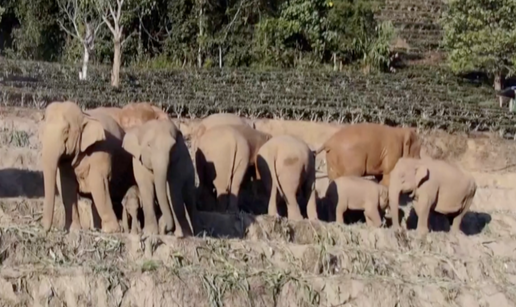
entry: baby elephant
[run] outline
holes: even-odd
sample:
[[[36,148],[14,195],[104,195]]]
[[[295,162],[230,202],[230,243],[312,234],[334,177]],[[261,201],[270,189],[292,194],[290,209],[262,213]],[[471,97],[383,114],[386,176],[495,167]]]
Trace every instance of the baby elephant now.
[[[270,138],[258,151],[256,165],[256,169],[257,179],[261,179],[267,191],[270,195],[268,210],[268,214],[274,216],[278,216],[277,203],[277,192],[285,201],[287,206],[288,218],[294,220],[299,220],[303,219],[296,195],[300,191],[307,202],[306,206],[308,219],[318,219],[316,203],[315,178],[315,156],[306,143],[296,137],[288,135],[281,135]]]
[[[133,185],[127,192],[125,196],[122,201],[123,209],[122,217],[122,221],[124,232],[133,234],[137,234],[141,232],[141,227],[140,223],[138,219],[138,210],[142,207],[140,200],[139,190],[137,185]],[[131,220],[131,227],[129,227],[129,217]]]
[[[393,226],[394,230],[399,228],[398,208],[400,193],[410,193],[414,200],[414,209],[418,217],[417,230],[421,236],[429,232],[428,223],[430,211],[434,210],[439,213],[447,215],[453,222],[451,228],[451,232],[456,233],[459,231],[461,222],[464,216],[470,207],[476,192],[477,186],[472,176],[464,173],[457,167],[442,160],[436,160],[428,158],[423,159],[405,158],[400,158],[391,173],[391,179],[389,187],[389,205],[392,217]]]
[[[352,176],[342,176],[331,182],[327,190],[325,198],[325,206],[330,211],[328,215],[331,221],[336,220],[339,224],[344,222],[343,214],[348,210],[364,210],[364,214],[366,218],[366,222],[368,226],[381,227],[381,218],[379,210],[385,210],[388,205],[389,198],[388,195],[388,188],[371,180],[362,177]]]

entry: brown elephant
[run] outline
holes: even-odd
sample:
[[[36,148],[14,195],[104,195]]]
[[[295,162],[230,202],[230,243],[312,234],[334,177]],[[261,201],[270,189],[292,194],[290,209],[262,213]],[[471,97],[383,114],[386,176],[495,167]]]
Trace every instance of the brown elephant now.
[[[124,231],[125,232],[133,234],[137,234],[141,232],[141,227],[140,223],[138,219],[138,209],[142,208],[140,198],[139,190],[137,185],[133,185],[127,192],[122,202],[123,208],[122,223]],[[129,221],[131,221],[131,226],[129,226]]]
[[[191,221],[195,218],[195,172],[193,163],[181,132],[171,120],[162,119],[148,121],[140,126],[128,130],[123,140],[123,148],[133,156],[134,175],[138,186],[143,206],[144,216],[144,233],[149,234],[166,233],[172,231],[175,225],[175,235],[179,237],[190,236],[194,233],[195,222]],[[162,215],[158,226],[154,205],[155,196],[157,199]]]
[[[193,136],[193,141],[192,145],[193,149],[193,152],[196,152],[198,142],[205,132],[215,127],[223,125],[243,125],[255,128],[254,123],[248,119],[232,113],[217,113],[208,116],[201,120],[201,121],[192,134]]]
[[[420,158],[421,142],[414,128],[410,128],[390,127],[385,125],[370,123],[361,123],[343,127],[329,138],[315,153],[316,155],[323,151],[326,152],[327,173],[330,181],[342,176],[367,176],[372,175],[377,178],[382,177],[381,182],[384,186],[389,186],[389,174],[400,157],[405,157]]]
[[[343,176],[332,181],[328,187],[324,200],[325,206],[330,211],[328,215],[331,222],[337,220],[337,223],[344,223],[344,214],[348,209],[353,210],[363,210],[366,218],[367,225],[375,227],[380,227],[382,223],[380,214],[380,210],[385,210],[389,204],[388,188],[373,181],[362,177],[352,176]]]
[[[278,216],[277,201],[277,193],[279,192],[281,198],[286,202],[288,213],[288,218],[294,220],[300,220],[304,218],[296,196],[300,191],[303,196],[308,203],[302,207],[306,209],[306,216],[312,220],[318,219],[315,185],[315,157],[307,144],[296,137],[289,135],[281,135],[273,137],[260,147],[258,152],[256,166],[257,177],[262,180],[264,187],[270,195],[268,209],[268,214],[274,216]]]
[[[133,102],[126,105],[122,108],[114,107],[101,107],[96,109],[101,110],[106,113],[113,117],[122,128],[125,131],[135,126],[139,126],[148,121],[154,119],[165,119],[169,120],[170,118],[167,113],[166,113],[159,108],[147,102]]]
[[[421,236],[429,232],[428,225],[429,215],[431,210],[446,215],[453,220],[451,227],[451,231],[457,233],[460,229],[461,221],[471,206],[477,187],[474,178],[470,175],[463,172],[456,166],[442,160],[436,160],[428,158],[421,159],[405,158],[400,158],[391,173],[391,179],[389,189],[389,205],[391,213],[393,226],[395,230],[399,229],[399,223],[398,210],[400,193],[409,193],[414,200],[414,209],[418,217],[418,221],[417,230]]]
[[[124,132],[114,119],[101,110],[95,109],[83,112],[77,104],[69,101],[52,103],[45,109],[45,120],[39,137],[42,144],[42,155],[45,197],[42,225],[45,231],[49,230],[52,224],[55,201],[55,189],[56,183],[65,208],[65,229],[76,230],[80,228],[79,218],[77,205],[78,201],[78,193],[88,198],[92,199],[102,223],[101,227],[103,232],[116,232],[120,230],[113,204],[120,204],[126,192],[135,182],[132,173],[132,165],[131,156],[121,147]]]
[[[222,212],[228,210],[234,212],[239,211],[238,202],[238,197],[241,185],[249,166],[254,165],[255,158],[257,151],[271,136],[244,125],[221,125],[212,128],[204,133],[199,140],[197,149],[195,153],[195,160],[201,193],[207,203],[217,203],[216,211]],[[217,201],[212,200],[211,198],[213,187],[216,192]]]

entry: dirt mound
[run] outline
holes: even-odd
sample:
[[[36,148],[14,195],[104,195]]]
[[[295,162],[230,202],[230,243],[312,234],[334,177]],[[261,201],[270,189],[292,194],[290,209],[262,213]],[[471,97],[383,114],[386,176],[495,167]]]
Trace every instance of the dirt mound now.
[[[430,218],[431,233],[424,239],[419,239],[413,230],[418,220],[408,205],[402,208],[402,217],[408,231],[396,232],[389,228],[373,229],[362,223],[339,225],[335,223],[302,221],[297,222],[243,213],[235,214],[199,213],[201,225],[197,237],[178,239],[172,236],[105,235],[91,229],[91,202],[79,200],[81,223],[85,230],[70,235],[56,230],[44,235],[39,226],[43,203],[43,185],[40,164],[38,129],[42,116],[42,111],[1,109],[0,118],[0,306],[291,306],[514,306],[516,302],[516,211],[514,207],[516,196],[516,172],[510,167],[516,160],[513,156],[514,142],[486,135],[447,134],[439,131],[420,132],[424,141],[423,154],[452,161],[473,174],[479,186],[470,212],[464,218],[462,228],[465,234],[450,235],[448,219],[435,213]],[[271,120],[256,120],[257,129],[274,134],[292,134],[303,138],[314,150],[338,129],[338,125]],[[54,222],[59,229],[64,223],[64,209],[57,197]],[[186,136],[195,127],[196,122],[183,120],[179,125]],[[319,194],[324,195],[328,179],[320,178],[317,183]],[[324,154],[318,157],[319,175],[324,176]]]

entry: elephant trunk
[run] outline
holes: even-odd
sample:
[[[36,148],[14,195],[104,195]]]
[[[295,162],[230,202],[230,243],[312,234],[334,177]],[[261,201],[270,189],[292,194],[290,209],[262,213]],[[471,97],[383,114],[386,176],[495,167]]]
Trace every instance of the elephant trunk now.
[[[157,199],[162,213],[162,217],[164,221],[165,229],[164,228],[165,233],[171,231],[173,227],[173,218],[172,214],[171,205],[168,200],[167,194],[168,172],[170,157],[170,151],[166,151],[164,152],[160,151],[153,154],[152,162],[154,175],[154,179],[156,194]]]
[[[47,144],[43,143],[42,154],[43,169],[44,185],[44,206],[42,223],[45,231],[50,230],[53,220],[53,215],[55,203],[55,194],[57,171],[59,160],[61,153],[58,146],[53,145],[55,144]]]
[[[399,222],[399,210],[398,212],[399,204],[399,200],[400,196],[401,188],[400,184],[394,180],[393,182],[391,178],[391,181],[389,187],[389,206],[391,213],[392,223],[392,227],[394,230],[398,230],[400,225]]]

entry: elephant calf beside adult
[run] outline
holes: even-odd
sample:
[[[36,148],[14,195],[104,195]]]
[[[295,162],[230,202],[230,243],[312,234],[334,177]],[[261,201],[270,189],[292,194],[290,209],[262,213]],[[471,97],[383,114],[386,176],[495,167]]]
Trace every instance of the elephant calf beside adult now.
[[[193,163],[181,132],[172,121],[165,119],[148,121],[141,125],[128,130],[123,140],[123,148],[133,156],[134,173],[140,194],[144,213],[144,227],[143,232],[147,234],[164,234],[175,229],[175,235],[179,237],[190,236],[194,233],[196,225],[195,172]],[[162,214],[159,224],[159,229],[153,201],[157,198]]]
[[[120,231],[118,220],[113,207],[113,203],[120,204],[126,192],[135,182],[132,172],[132,158],[122,147],[124,132],[115,120],[102,109],[94,109],[83,112],[76,103],[69,101],[63,102],[53,102],[45,109],[45,119],[40,135],[40,140],[42,144],[42,155],[45,197],[42,223],[45,231],[49,230],[52,224],[55,201],[55,192],[56,180],[65,210],[65,229],[75,230],[80,229],[78,207],[78,193],[92,199],[100,217],[102,231],[107,233]]]
[[[381,183],[385,186],[389,186],[389,174],[396,164],[400,157],[420,158],[421,141],[418,136],[414,128],[391,127],[386,125],[370,123],[360,123],[346,126],[339,130],[326,141],[315,153],[316,155],[323,151],[326,152],[327,173],[330,180],[334,180],[339,177],[352,175],[355,176],[366,176],[373,175],[376,177],[382,177]]]

